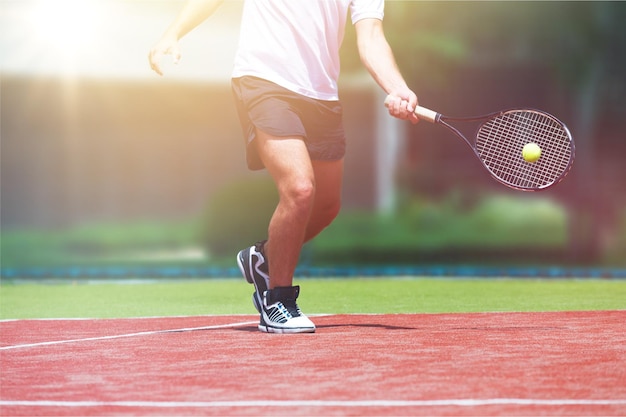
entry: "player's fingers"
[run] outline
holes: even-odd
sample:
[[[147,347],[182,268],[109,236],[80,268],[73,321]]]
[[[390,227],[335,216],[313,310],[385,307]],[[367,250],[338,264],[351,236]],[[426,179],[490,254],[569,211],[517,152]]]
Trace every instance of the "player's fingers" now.
[[[390,116],[409,121],[414,124],[420,120],[414,112],[415,108],[417,105],[417,96],[412,96],[407,99],[405,99],[397,95],[391,94],[385,98],[384,103],[388,110]]]
[[[407,112],[406,111],[406,105],[405,101],[401,98],[397,96],[394,96],[389,107],[390,114],[395,117],[403,117],[403,113]]]
[[[399,98],[390,94],[391,95],[387,95],[384,101],[384,103],[385,107],[391,111],[395,104],[399,99]]]
[[[388,111],[390,115],[393,115],[393,110],[395,105],[394,103],[395,99],[393,96],[389,95],[385,98],[384,104]]]
[[[420,119],[419,118],[415,112],[416,109],[419,104],[417,96],[413,93],[411,93],[409,99],[409,104],[407,108],[410,112],[410,114],[408,118],[411,123],[414,124],[418,123]]]
[[[418,101],[417,97],[413,92],[409,97],[407,109],[412,113],[414,113],[415,110],[418,105]]]
[[[396,117],[402,118],[403,119],[407,119],[413,113],[410,109],[410,103],[405,99],[401,99],[398,104],[397,108],[396,109]]]
[[[151,69],[157,73],[157,74],[162,76],[163,74],[160,65],[161,58],[163,54],[160,52],[153,50],[151,50],[148,57]]]

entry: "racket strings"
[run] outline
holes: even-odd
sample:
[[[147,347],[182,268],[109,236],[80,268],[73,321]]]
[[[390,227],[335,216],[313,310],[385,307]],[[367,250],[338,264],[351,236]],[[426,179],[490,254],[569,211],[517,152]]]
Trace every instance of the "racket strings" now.
[[[516,188],[529,189],[546,188],[562,178],[567,171],[572,157],[571,139],[562,123],[550,116],[537,111],[525,110],[513,110],[494,117],[485,122],[479,129],[477,134],[476,149],[480,158],[493,175],[502,181]],[[522,150],[525,144],[535,142],[541,149],[541,156],[536,163],[528,163],[523,159]]]

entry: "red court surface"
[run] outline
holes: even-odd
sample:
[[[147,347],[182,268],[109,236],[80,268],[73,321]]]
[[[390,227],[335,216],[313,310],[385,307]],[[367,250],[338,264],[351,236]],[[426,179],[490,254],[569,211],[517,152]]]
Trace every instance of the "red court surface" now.
[[[20,320],[0,322],[0,415],[432,415],[626,415],[626,311],[509,313],[394,315],[333,315],[312,317],[318,327],[316,334],[288,335],[263,334],[257,330],[255,316],[222,316],[81,320]]]

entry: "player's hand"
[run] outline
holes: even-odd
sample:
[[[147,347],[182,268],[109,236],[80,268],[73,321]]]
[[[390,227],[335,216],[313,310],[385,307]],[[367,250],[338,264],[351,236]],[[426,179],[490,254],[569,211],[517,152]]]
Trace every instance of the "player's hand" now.
[[[150,66],[156,73],[162,76],[163,74],[160,64],[164,55],[172,55],[173,63],[176,64],[180,61],[181,54],[178,41],[176,39],[168,38],[162,38],[158,43],[153,46],[148,55]]]
[[[418,104],[418,100],[415,94],[411,91],[403,93],[392,93],[387,96],[384,103],[388,110],[390,115],[397,118],[410,121],[411,123],[416,124],[419,120],[418,116],[413,112]]]

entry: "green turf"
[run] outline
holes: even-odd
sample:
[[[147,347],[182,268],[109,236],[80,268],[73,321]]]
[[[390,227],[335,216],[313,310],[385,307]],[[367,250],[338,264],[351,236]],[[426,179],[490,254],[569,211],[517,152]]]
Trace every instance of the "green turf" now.
[[[302,287],[299,303],[303,311],[310,313],[431,313],[454,312],[603,310],[626,309],[626,281],[578,280],[482,279],[413,279],[315,279],[297,280]],[[95,318],[221,314],[254,314],[251,300],[252,286],[238,279],[142,283],[106,283],[96,284],[74,283],[2,284],[0,288],[0,318],[70,318],[91,317]]]

